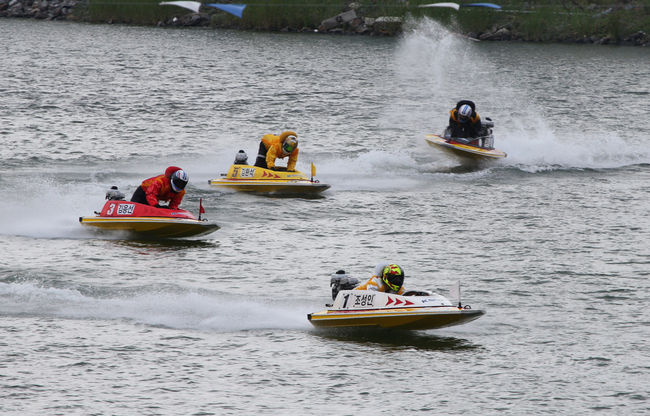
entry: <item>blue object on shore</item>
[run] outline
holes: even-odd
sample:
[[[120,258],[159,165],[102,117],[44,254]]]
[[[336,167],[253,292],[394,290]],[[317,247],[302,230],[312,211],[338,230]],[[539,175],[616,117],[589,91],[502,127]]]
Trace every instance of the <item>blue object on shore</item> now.
[[[461,4],[460,7],[484,7],[496,9],[501,9],[501,6],[491,3],[473,3],[469,4]]]
[[[242,4],[225,4],[209,3],[204,5],[216,8],[241,18],[246,5]]]

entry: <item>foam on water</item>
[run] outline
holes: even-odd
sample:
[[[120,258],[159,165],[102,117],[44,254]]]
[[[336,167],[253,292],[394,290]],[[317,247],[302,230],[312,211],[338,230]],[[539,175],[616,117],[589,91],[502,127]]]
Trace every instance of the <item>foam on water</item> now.
[[[388,110],[386,120],[393,126],[402,124],[412,145],[424,150],[422,143],[426,133],[441,132],[447,124],[448,112],[459,99],[473,99],[477,104],[477,108],[482,117],[491,117],[495,122],[495,147],[508,153],[508,158],[500,162],[501,166],[516,167],[529,172],[574,168],[614,168],[650,162],[650,152],[639,137],[624,139],[614,132],[603,131],[591,132],[597,122],[586,114],[566,114],[573,118],[570,131],[564,130],[551,119],[544,117],[545,109],[534,102],[535,90],[531,91],[525,82],[502,71],[487,47],[454,34],[437,22],[424,18],[412,22],[395,55],[395,71],[402,95]]]
[[[147,287],[127,295],[103,297],[95,297],[87,295],[78,290],[39,286],[33,283],[15,283],[0,283],[0,313],[4,315],[30,315],[76,319],[128,320],[136,323],[182,329],[210,330],[223,332],[256,329],[299,329],[310,328],[306,318],[307,309],[297,306],[280,305],[262,301],[220,294],[200,293],[176,289]]]

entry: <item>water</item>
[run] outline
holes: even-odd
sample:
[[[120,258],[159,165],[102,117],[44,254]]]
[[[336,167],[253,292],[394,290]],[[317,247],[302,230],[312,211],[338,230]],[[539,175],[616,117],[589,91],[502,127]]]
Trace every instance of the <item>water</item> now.
[[[650,410],[648,384],[649,295],[650,93],[650,52],[645,48],[469,42],[424,19],[399,39],[167,29],[1,20],[0,103],[0,189],[4,190],[0,206],[0,409],[3,414],[430,414],[647,414]],[[400,263],[407,272],[406,286],[445,293],[460,279],[465,302],[488,313],[470,324],[442,330],[399,333],[315,331],[305,317],[329,302],[329,275],[340,267],[362,280],[384,259]],[[201,197],[209,218],[223,226],[218,232],[200,239],[158,243],[99,236],[79,226],[77,218],[101,207],[105,190],[114,184],[130,194],[141,181],[172,164],[185,168],[191,177],[183,207],[196,212]],[[206,182],[224,172],[240,148],[253,157],[262,134],[296,129],[301,140],[300,170],[315,162],[320,180],[333,185],[320,199],[267,198],[211,189]],[[465,97],[476,100],[479,113],[495,120],[496,147],[508,153],[508,159],[487,169],[465,170],[424,143],[424,134],[442,131],[453,103]]]

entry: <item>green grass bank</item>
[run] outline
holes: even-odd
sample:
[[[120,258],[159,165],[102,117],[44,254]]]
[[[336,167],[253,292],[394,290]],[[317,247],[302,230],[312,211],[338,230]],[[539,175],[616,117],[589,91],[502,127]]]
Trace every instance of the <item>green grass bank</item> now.
[[[403,22],[424,17],[437,21],[457,32],[485,40],[516,40],[546,42],[579,42],[647,45],[650,40],[650,0],[506,0],[495,2],[503,8],[499,10],[480,7],[461,7],[458,11],[451,8],[422,8],[417,6],[433,3],[431,0],[375,0],[255,0],[249,3],[244,0],[234,2],[247,5],[241,19],[214,8],[202,6],[198,14],[178,6],[160,6],[158,0],[78,0],[72,15],[77,19],[87,21],[169,26],[208,26],[248,30],[277,31],[299,31],[381,35],[397,35],[404,29]]]

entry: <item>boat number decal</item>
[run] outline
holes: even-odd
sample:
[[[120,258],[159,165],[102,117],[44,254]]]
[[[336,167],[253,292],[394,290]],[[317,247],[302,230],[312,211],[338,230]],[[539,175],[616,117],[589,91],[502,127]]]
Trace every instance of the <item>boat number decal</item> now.
[[[355,301],[353,306],[363,306],[361,307],[370,306],[374,306],[373,304],[375,295],[373,294],[371,295],[355,295]]]
[[[373,294],[369,295],[354,295],[354,304],[350,306],[357,307],[374,306],[374,301],[375,295]],[[344,302],[342,308],[347,308],[349,298],[351,294],[345,294],[344,297]]]
[[[109,209],[107,211],[107,215],[109,216],[113,214],[115,206],[115,204],[110,204]]]
[[[135,205],[133,204],[120,204],[118,207],[117,215],[132,215],[134,211]]]
[[[242,168],[241,171],[241,177],[254,177],[255,172],[255,168]]]

